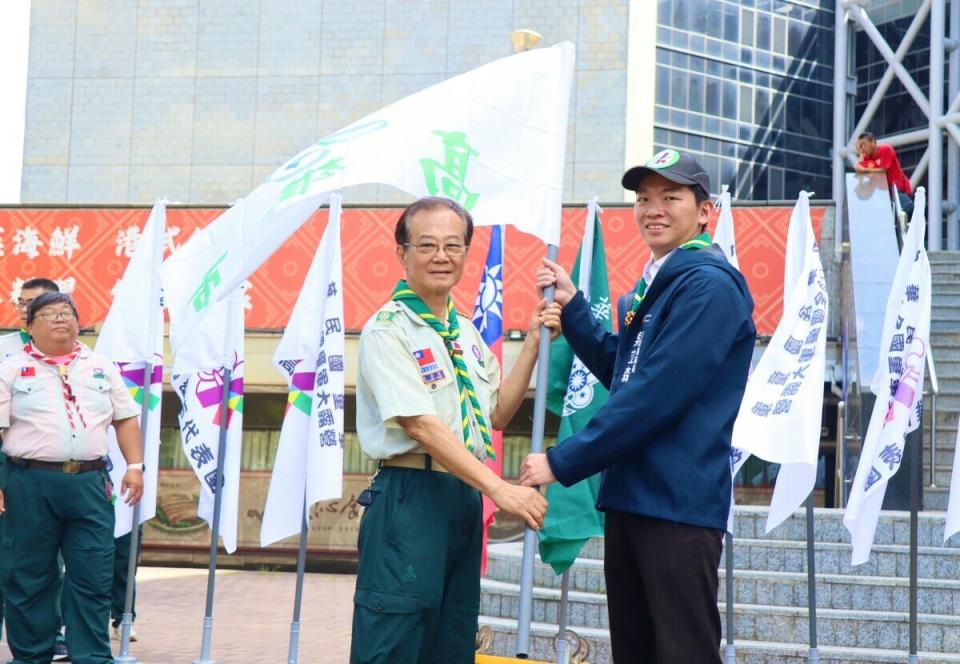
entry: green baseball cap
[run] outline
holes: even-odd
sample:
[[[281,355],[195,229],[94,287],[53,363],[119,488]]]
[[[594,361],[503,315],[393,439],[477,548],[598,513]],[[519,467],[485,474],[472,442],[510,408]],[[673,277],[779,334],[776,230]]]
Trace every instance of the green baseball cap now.
[[[708,175],[700,164],[690,155],[671,149],[666,149],[659,152],[643,165],[633,167],[627,170],[622,177],[622,186],[628,190],[636,191],[643,177],[652,173],[658,174],[676,183],[701,188],[707,196],[710,191],[710,181]]]

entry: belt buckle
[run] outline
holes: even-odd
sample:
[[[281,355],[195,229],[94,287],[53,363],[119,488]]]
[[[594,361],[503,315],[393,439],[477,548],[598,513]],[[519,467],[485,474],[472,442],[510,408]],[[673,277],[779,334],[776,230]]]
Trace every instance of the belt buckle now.
[[[81,462],[79,461],[72,460],[70,461],[63,462],[62,467],[62,472],[69,474],[78,474],[81,469]]]

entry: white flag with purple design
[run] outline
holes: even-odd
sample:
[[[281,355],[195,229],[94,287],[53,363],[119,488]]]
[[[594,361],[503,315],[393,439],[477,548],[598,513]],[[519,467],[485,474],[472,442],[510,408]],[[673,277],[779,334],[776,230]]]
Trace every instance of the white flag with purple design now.
[[[316,502],[342,497],[344,418],[344,348],[342,269],[340,243],[341,200],[337,193],[330,198],[329,221],[306,278],[286,329],[273,358],[274,365],[287,380],[289,387],[288,401],[261,527],[261,545],[265,546],[300,532],[304,505],[308,508]]]
[[[876,397],[843,521],[851,536],[853,548],[852,565],[865,563],[869,558],[887,484],[900,467],[904,454],[906,435],[919,427],[922,421],[922,394],[929,344],[931,305],[931,271],[924,244],[925,230],[925,189],[917,188],[914,212],[898,263],[886,308],[881,343],[881,355],[870,388]]]
[[[733,430],[733,445],[744,452],[780,465],[766,525],[766,533],[781,523],[803,504],[815,485],[821,427],[827,326],[829,312],[826,284],[810,215],[809,192],[801,192],[792,214],[788,231],[785,266],[783,315],[766,350],[750,376]]]
[[[222,465],[223,473],[219,487],[222,492],[219,533],[227,553],[236,551],[238,517],[244,394],[244,311],[241,291],[237,289],[228,299],[214,305],[204,324],[176,358],[171,382],[182,403],[179,419],[183,451],[200,482],[198,516],[212,525],[214,512],[221,421],[227,423],[225,457]],[[228,390],[227,413],[223,412],[224,389]],[[229,383],[225,385],[225,367],[231,370]],[[198,364],[199,359],[209,360],[207,365]]]
[[[554,47],[538,49],[503,58],[410,95],[316,142],[287,161],[251,192],[205,228],[195,233],[164,265],[164,274],[189,274],[180,288],[166,290],[171,317],[171,344],[175,351],[189,340],[212,304],[234,289],[266,260],[334,191],[364,183],[386,183],[415,196],[437,195],[453,199],[470,211],[478,224],[510,224],[551,244],[559,244],[565,149],[575,47],[566,41]]]
[[[157,201],[153,207],[122,278],[114,290],[114,299],[97,340],[95,351],[111,360],[117,365],[125,385],[136,403],[142,407],[147,400],[147,419],[145,424],[140,418],[144,447],[144,491],[140,504],[140,524],[156,515],[163,369],[163,306],[159,272],[163,257],[166,210],[164,201]],[[108,430],[108,464],[112,483],[119,491],[127,465],[117,443],[113,427]],[[133,508],[118,496],[114,499],[115,519],[114,537],[119,537],[132,531]],[[151,366],[149,381],[145,375],[148,362]]]

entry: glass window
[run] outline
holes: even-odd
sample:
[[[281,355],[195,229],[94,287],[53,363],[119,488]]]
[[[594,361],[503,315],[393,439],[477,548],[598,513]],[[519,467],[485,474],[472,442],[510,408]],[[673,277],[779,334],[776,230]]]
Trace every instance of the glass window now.
[[[753,123],[753,91],[751,87],[742,85],[740,88],[740,97],[739,118],[740,122]]]
[[[737,84],[731,81],[723,81],[723,117],[733,120],[737,118]]]
[[[706,27],[705,34],[720,37],[723,33],[724,11],[725,4],[715,1],[711,1],[703,8],[706,12]]]
[[[756,42],[757,48],[763,51],[769,51],[771,47],[771,34],[772,30],[771,23],[771,17],[767,14],[759,11],[757,14]]]
[[[707,117],[703,127],[703,130],[710,134],[715,135],[720,135],[720,120],[714,117]]]
[[[694,135],[689,135],[687,138],[687,150],[694,152],[703,152],[704,148],[704,141],[703,137]]]
[[[677,29],[686,30],[690,29],[689,24],[689,0],[674,0],[673,5],[672,26]]]
[[[725,4],[723,6],[723,40],[734,43],[739,42],[740,36],[739,14],[737,6]]]
[[[655,122],[660,123],[667,123],[669,116],[669,111],[666,107],[657,105],[655,109]]]
[[[786,20],[779,17],[775,17],[773,27],[773,48],[774,52],[784,54],[786,53]]]
[[[687,107],[687,90],[685,78],[683,72],[676,71],[672,71],[671,76],[671,82],[670,105],[674,108],[679,109]]]
[[[766,115],[769,109],[769,100],[768,91],[762,88],[756,88],[754,96],[754,122],[759,125],[764,124],[767,120]]]
[[[700,113],[704,112],[704,102],[703,98],[704,90],[704,84],[703,77],[698,74],[690,74],[688,82],[688,108],[692,111]]]
[[[657,67],[656,78],[656,84],[655,95],[657,100],[669,100],[669,70],[663,67]]]
[[[754,25],[755,15],[752,10],[742,9],[741,11],[740,32],[741,34],[740,43],[747,46],[754,46]]]
[[[705,113],[716,116],[721,114],[721,81],[713,78],[708,78],[706,82],[705,105]]]

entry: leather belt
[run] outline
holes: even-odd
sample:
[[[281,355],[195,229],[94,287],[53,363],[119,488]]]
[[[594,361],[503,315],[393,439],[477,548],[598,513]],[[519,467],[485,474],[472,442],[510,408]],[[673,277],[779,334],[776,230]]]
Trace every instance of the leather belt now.
[[[106,469],[106,463],[103,459],[99,459],[79,461],[75,460],[56,462],[38,460],[13,457],[7,457],[7,460],[11,463],[26,469],[38,469],[61,472],[68,474],[75,474]]]
[[[384,467],[398,467],[415,469],[420,470],[431,470],[444,473],[450,472],[430,457],[428,454],[410,452],[410,453],[401,454],[381,461],[380,465]]]

